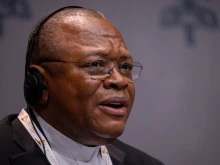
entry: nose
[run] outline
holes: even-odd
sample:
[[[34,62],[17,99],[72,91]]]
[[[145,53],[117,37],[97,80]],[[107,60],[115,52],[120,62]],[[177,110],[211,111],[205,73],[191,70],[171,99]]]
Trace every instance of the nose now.
[[[111,70],[111,74],[110,77],[109,77],[103,81],[104,86],[107,90],[108,89],[112,88],[118,90],[123,90],[127,88],[129,84],[127,83],[129,83],[124,76],[121,75],[117,69],[117,67],[115,67]]]

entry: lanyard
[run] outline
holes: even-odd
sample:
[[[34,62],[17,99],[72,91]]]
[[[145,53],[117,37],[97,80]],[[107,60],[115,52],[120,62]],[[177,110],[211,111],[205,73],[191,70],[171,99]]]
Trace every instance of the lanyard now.
[[[105,163],[105,165],[112,165],[112,162],[109,155],[107,148],[105,146],[101,146],[101,151],[102,157]]]
[[[32,137],[34,140],[38,145],[42,151],[43,153],[43,145],[44,145],[46,153],[44,153],[47,158],[51,164],[52,165],[59,165],[57,159],[56,161],[56,157],[55,157],[53,152],[50,147],[46,139],[41,132],[37,127],[33,121],[33,123],[42,140],[42,142],[40,139],[34,129],[32,123],[28,114],[23,108],[18,116],[18,118],[29,133]]]
[[[27,112],[26,112],[23,108],[18,116],[18,118],[29,133],[32,137],[34,140],[38,145],[42,151],[43,152],[44,152],[42,143],[44,144],[45,149],[46,153],[44,153],[48,160],[51,164],[52,165],[59,165],[58,161],[57,161],[55,156],[49,144],[44,136],[35,124],[33,121],[33,123],[38,133],[42,140],[42,142],[40,139],[35,131],[34,127],[33,126],[29,116]],[[104,162],[105,165],[112,165],[112,162],[109,155],[107,148],[105,146],[101,146],[101,152],[102,158]]]

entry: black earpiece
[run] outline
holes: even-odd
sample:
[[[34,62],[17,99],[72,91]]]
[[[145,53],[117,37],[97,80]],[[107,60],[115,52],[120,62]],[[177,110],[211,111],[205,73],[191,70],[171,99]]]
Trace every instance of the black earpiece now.
[[[43,81],[43,79],[39,72],[36,70],[30,70],[29,73],[25,79],[24,86],[24,95],[27,103],[31,105],[35,105],[39,102],[40,102],[44,88]]]
[[[63,7],[51,12],[41,19],[34,30],[32,36],[29,41],[27,50],[26,55],[25,75],[24,86],[24,96],[26,101],[28,105],[35,105],[40,102],[44,88],[43,81],[43,79],[40,73],[35,69],[31,69],[29,68],[31,63],[32,55],[32,51],[35,40],[41,28],[46,21],[52,16],[60,11],[70,8],[81,8],[83,7],[75,6],[66,6],[68,7]]]

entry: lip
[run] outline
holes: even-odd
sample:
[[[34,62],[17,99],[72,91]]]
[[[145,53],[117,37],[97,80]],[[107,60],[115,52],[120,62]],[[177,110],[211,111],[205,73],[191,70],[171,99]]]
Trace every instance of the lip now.
[[[129,100],[124,97],[113,97],[106,99],[102,101],[98,104],[98,107],[104,112],[110,115],[119,116],[125,116],[127,113],[128,101]],[[119,104],[122,106],[118,108],[116,108],[108,106],[110,104]]]

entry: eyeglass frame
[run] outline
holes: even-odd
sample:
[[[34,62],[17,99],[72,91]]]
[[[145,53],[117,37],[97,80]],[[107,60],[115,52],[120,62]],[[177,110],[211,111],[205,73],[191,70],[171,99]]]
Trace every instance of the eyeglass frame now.
[[[132,70],[134,66],[139,67],[140,69],[138,74],[138,78],[134,80],[127,77],[122,74],[121,73],[119,67],[121,65],[127,62],[120,63],[122,64],[116,65],[116,64],[112,62],[113,64],[113,66],[110,70],[109,68],[107,73],[106,71],[106,75],[109,74],[106,78],[102,79],[96,79],[91,76],[90,71],[90,69],[88,73],[89,73],[91,79],[97,80],[101,80],[103,81],[107,79],[112,75],[113,71],[113,70],[116,66],[118,69],[117,69],[118,71],[121,75],[122,77],[127,79],[131,82],[133,82],[137,80],[138,80],[139,76],[140,77],[142,69],[143,69],[143,66],[138,62],[133,62],[132,68]],[[62,60],[46,59],[42,59],[44,60],[40,60],[38,64],[40,65],[42,63],[52,62],[65,63],[86,63],[84,64],[91,63],[93,61],[110,61],[108,60],[99,59],[88,61],[90,62],[78,61],[66,61]],[[91,65],[88,65],[90,68],[91,70]],[[137,65],[134,64],[139,64]]]

